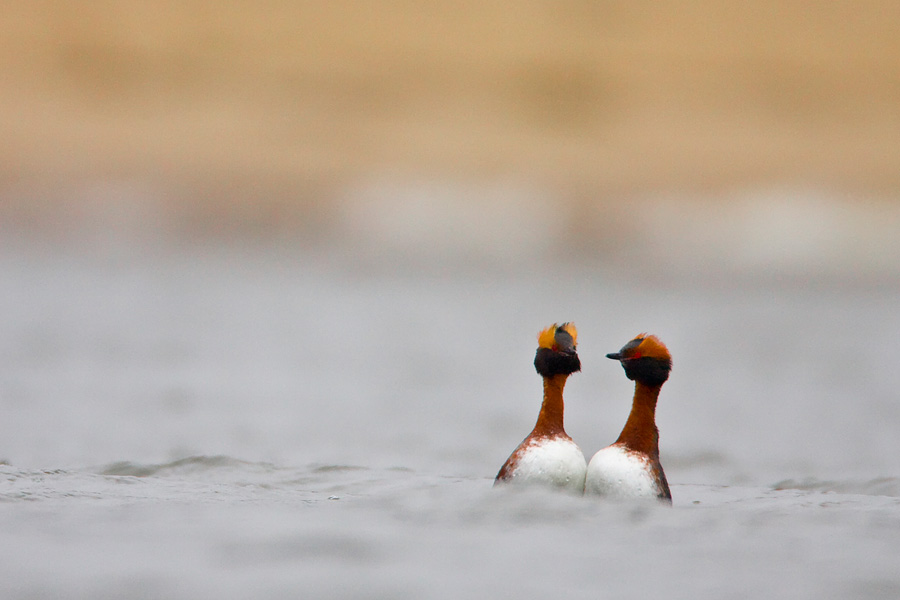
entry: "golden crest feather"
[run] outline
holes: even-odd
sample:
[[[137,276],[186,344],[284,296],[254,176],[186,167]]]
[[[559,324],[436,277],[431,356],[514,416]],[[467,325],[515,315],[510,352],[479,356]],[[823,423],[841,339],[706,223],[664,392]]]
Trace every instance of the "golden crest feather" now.
[[[636,349],[639,353],[643,356],[667,360],[671,360],[671,356],[667,348],[659,338],[654,335],[649,335],[645,333],[635,336],[635,339],[644,339]]]
[[[556,323],[538,333],[538,342],[539,348],[543,348],[552,349],[555,343],[555,333],[558,327]]]

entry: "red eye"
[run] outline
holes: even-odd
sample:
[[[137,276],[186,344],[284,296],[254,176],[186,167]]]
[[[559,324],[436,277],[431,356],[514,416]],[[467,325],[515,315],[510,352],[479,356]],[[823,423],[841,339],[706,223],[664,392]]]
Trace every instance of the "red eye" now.
[[[640,359],[642,355],[639,351],[635,353],[632,358],[635,359]]]
[[[555,352],[558,352],[558,345],[556,344],[554,344],[551,349]]]

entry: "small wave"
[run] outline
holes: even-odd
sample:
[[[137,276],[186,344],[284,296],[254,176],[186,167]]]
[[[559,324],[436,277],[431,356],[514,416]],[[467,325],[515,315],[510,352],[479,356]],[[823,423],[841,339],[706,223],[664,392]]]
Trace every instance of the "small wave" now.
[[[314,468],[313,471],[319,473],[341,472],[354,471],[366,471],[370,469],[368,467],[349,465],[322,465]]]
[[[166,463],[156,464],[144,464],[125,461],[110,464],[100,470],[100,474],[110,476],[149,477],[154,476],[205,472],[223,469],[258,470],[270,471],[276,467],[268,463],[254,463],[223,455],[187,457]]]
[[[900,497],[900,478],[892,477],[882,477],[866,481],[855,481],[851,480],[845,481],[821,480],[813,478],[807,478],[799,480],[789,479],[778,482],[773,485],[774,490],[794,489],[808,491],[831,492],[837,493]]]

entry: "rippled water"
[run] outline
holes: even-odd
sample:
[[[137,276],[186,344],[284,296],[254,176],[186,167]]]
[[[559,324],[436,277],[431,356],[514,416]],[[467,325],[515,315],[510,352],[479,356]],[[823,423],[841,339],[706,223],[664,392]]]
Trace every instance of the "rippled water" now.
[[[293,598],[597,597],[786,598],[900,597],[900,424],[897,290],[889,287],[790,286],[700,282],[652,283],[585,268],[553,268],[485,273],[455,269],[362,269],[303,253],[195,250],[102,257],[9,249],[0,258],[0,460],[0,595],[4,598]],[[630,386],[618,366],[602,357],[642,330],[659,334],[673,352],[675,367],[658,406],[662,459],[673,490],[674,508],[620,505],[539,492],[523,493],[491,489],[492,476],[535,421],[541,384],[531,365],[537,330],[561,319],[577,322],[583,369],[567,386],[567,429],[588,455],[615,438],[629,410]]]

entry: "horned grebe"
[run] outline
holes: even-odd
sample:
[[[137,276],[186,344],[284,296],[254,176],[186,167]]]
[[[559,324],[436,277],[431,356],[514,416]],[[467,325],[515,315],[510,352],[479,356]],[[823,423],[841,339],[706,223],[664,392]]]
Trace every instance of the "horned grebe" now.
[[[542,331],[538,337],[539,344],[534,361],[535,368],[543,378],[544,393],[542,406],[534,429],[509,457],[498,473],[494,483],[535,484],[561,488],[579,494],[583,493],[586,469],[586,462],[582,451],[566,433],[563,426],[564,414],[563,390],[569,374],[580,370],[580,361],[576,351],[577,333],[575,326],[569,322],[559,326],[554,325]]]
[[[615,443],[597,452],[590,461],[586,474],[585,493],[620,499],[645,498],[655,498],[671,504],[671,495],[664,472],[659,460],[658,431],[655,422],[655,409],[660,391],[671,370],[671,356],[665,345],[656,336],[641,334],[629,342],[617,353],[611,353],[606,356],[621,362],[628,379],[635,381],[635,389],[632,408],[624,428]]]

